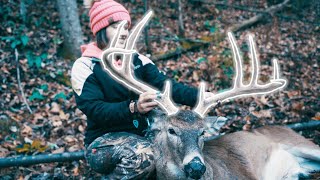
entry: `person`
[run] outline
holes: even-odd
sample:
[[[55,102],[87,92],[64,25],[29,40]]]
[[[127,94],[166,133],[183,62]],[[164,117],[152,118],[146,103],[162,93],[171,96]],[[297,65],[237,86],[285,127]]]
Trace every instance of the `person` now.
[[[71,77],[72,87],[74,91],[77,106],[87,117],[87,124],[84,141],[86,149],[86,159],[90,167],[95,171],[104,174],[107,179],[143,179],[151,176],[154,171],[154,161],[153,152],[150,141],[144,137],[148,124],[144,115],[159,105],[154,101],[158,96],[154,93],[146,92],[139,95],[134,93],[112,78],[103,68],[100,57],[104,49],[109,48],[109,42],[115,34],[118,26],[121,21],[127,21],[127,24],[121,32],[120,39],[115,46],[119,48],[124,48],[129,34],[129,29],[131,26],[131,19],[128,10],[117,2],[112,0],[100,0],[92,3],[89,13],[90,19],[90,27],[92,32],[95,37],[95,41],[81,46],[82,56],[74,62],[72,69]],[[168,77],[163,74],[149,58],[137,53],[133,60],[135,77],[157,88],[161,91]],[[172,80],[172,97],[174,102],[185,105],[194,106],[197,100],[198,90]],[[115,62],[116,66],[121,66],[121,56]]]

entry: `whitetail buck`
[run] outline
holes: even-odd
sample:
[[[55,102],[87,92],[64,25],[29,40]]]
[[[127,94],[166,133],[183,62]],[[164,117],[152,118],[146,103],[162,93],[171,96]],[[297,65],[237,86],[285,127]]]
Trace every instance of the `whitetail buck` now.
[[[198,105],[192,111],[188,110],[180,110],[175,106],[170,97],[171,87],[169,82],[167,82],[160,99],[157,100],[163,111],[154,110],[151,115],[153,121],[149,134],[154,143],[157,177],[161,179],[217,179],[221,180],[228,179],[260,179],[264,180],[293,179],[297,179],[301,176],[305,176],[310,172],[320,170],[320,148],[288,128],[275,126],[269,127],[264,127],[247,132],[240,132],[219,136],[219,129],[226,123],[226,118],[218,117],[204,117],[209,108],[217,104],[237,97],[250,96],[256,94],[266,94],[282,88],[286,85],[286,80],[280,78],[277,60],[274,60],[274,75],[272,79],[269,83],[262,85],[258,84],[259,65],[255,46],[252,37],[249,35],[249,41],[252,63],[252,74],[250,83],[247,85],[243,85],[242,62],[235,40],[231,33],[227,33],[229,38],[233,53],[235,64],[235,76],[233,89],[215,95],[211,97],[204,97],[205,88],[205,84],[201,82]],[[104,67],[113,77],[131,89],[138,93],[149,91],[156,92],[159,91],[135,79],[132,74],[131,59],[135,42],[139,35],[141,30],[150,17],[153,12],[149,12],[138,24],[133,30],[128,39],[127,45],[125,49],[114,48],[114,42],[118,39],[117,35],[112,41],[110,48],[104,51],[102,58]],[[114,53],[123,54],[122,68],[117,68],[113,66],[113,57]],[[117,32],[119,32],[124,23],[121,23]],[[207,137],[212,140],[205,141]]]

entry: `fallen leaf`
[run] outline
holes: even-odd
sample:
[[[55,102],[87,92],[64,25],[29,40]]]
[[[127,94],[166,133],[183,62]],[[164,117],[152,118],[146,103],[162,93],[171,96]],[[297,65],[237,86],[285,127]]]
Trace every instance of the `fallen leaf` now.
[[[314,120],[320,120],[320,112],[317,112],[314,117],[311,118]]]
[[[76,141],[77,143],[77,139],[73,136],[69,135],[65,137],[64,140],[64,141],[70,145],[75,143]]]
[[[241,128],[245,131],[249,131],[251,128],[251,124],[246,124]]]
[[[60,110],[59,112],[59,116],[61,120],[65,120],[69,119],[70,115],[69,113],[65,114],[64,111]]]
[[[270,107],[273,107],[273,105],[269,103],[269,101],[266,97],[265,95],[261,96],[260,98],[256,98],[256,101],[259,101],[261,104],[266,105]]]
[[[32,128],[29,126],[24,124],[22,129],[21,132],[21,136],[24,137],[28,137],[32,135]]]
[[[83,133],[84,133],[85,129],[82,125],[79,125],[78,130]]]
[[[302,101],[298,102],[293,102],[292,105],[292,109],[295,111],[301,111],[302,110],[304,106],[304,102]]]
[[[82,148],[77,144],[74,145],[68,148],[68,152],[74,152],[79,150]]]
[[[35,113],[34,116],[34,118],[33,118],[36,123],[37,120],[44,119],[44,117],[40,114],[42,113]]]
[[[73,176],[79,176],[79,169],[80,168],[76,167],[72,170],[73,172]]]
[[[17,147],[15,145],[9,142],[6,142],[6,141],[2,143],[2,147],[10,150],[13,150]]]
[[[251,120],[251,117],[248,115],[244,117],[244,120],[248,122],[252,121]]]
[[[10,126],[10,130],[13,132],[17,132],[17,130],[18,130],[16,126]]]
[[[261,110],[259,111],[252,111],[251,113],[255,116],[259,118],[271,118],[272,117],[272,113],[271,110]]]
[[[23,145],[20,145],[15,148],[15,150],[19,153],[29,153],[31,150],[31,145],[29,144],[24,143]]]
[[[10,154],[9,150],[5,148],[0,147],[0,157],[5,157]]]
[[[55,102],[53,102],[52,104],[51,102],[51,107],[50,112],[53,113],[57,113],[57,115],[60,111],[61,110],[60,105]]]
[[[55,127],[61,126],[62,124],[62,120],[61,122],[60,116],[56,115],[55,116],[51,116],[50,118],[52,122],[52,125]]]
[[[193,77],[192,75],[193,79],[193,80],[198,81],[199,80],[199,76],[197,72],[195,71],[193,71]]]
[[[48,147],[45,142],[41,142],[43,141],[36,139],[38,140],[34,140],[31,145],[31,148],[38,151],[39,152],[43,152],[47,150],[48,148]]]
[[[63,147],[57,149],[53,151],[52,150],[52,154],[56,154],[65,152],[65,148]]]
[[[301,95],[301,91],[297,90],[298,91],[287,91],[287,94],[289,98],[291,98],[295,96],[300,96]]]

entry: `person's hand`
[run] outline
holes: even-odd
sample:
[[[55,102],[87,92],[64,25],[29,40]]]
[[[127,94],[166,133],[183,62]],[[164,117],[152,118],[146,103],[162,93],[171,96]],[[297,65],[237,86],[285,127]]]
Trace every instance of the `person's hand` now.
[[[156,93],[146,92],[141,94],[140,94],[139,98],[137,102],[137,108],[139,113],[144,114],[148,112],[154,108],[158,105],[158,103],[154,101],[157,97]]]

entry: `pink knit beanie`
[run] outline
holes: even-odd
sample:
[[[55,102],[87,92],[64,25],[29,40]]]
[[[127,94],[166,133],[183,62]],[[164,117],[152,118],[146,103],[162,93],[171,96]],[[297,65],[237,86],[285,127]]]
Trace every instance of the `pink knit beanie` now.
[[[95,36],[99,30],[100,30],[106,27],[114,22],[125,20],[127,20],[129,24],[128,23],[129,27],[131,23],[131,19],[129,13],[122,5],[118,3],[113,0],[102,0],[94,2],[89,12],[90,20],[90,24],[91,30]]]

